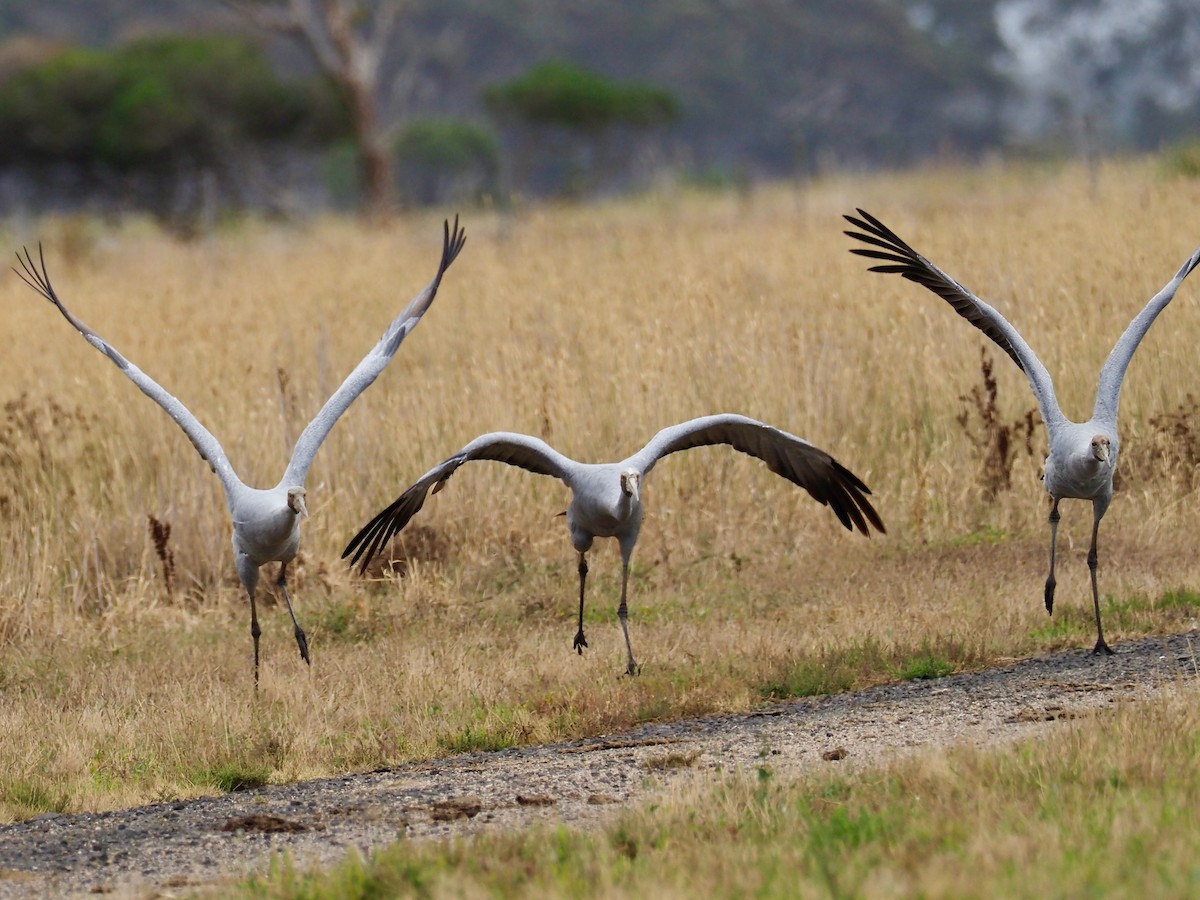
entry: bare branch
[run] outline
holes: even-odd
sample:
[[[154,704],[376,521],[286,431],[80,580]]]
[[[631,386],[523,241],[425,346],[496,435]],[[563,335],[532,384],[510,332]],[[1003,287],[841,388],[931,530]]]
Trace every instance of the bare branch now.
[[[260,28],[286,34],[296,34],[300,32],[300,25],[292,10],[283,8],[269,3],[252,0],[221,0],[222,4]]]

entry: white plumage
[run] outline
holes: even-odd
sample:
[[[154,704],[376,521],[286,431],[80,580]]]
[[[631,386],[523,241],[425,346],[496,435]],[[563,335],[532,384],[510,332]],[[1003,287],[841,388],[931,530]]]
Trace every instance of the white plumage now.
[[[169,393],[69,311],[53,290],[39,246],[40,265],[35,265],[27,249],[18,259],[24,271],[17,272],[30,286],[51,302],[91,345],[104,354],[149,397],[159,404],[184,432],[222,482],[232,522],[232,540],[238,575],[249,597],[254,655],[254,683],[259,684],[259,627],[255,599],[260,567],[271,562],[281,563],[276,584],[281,590],[294,625],[294,633],[301,657],[310,663],[306,636],[298,622],[286,586],[286,569],[299,549],[301,516],[306,514],[304,480],[312,460],[338,418],[380,374],[434,300],[442,277],[463,246],[466,234],[459,229],[456,216],[453,230],[445,222],[443,251],[437,272],[433,279],[392,322],[379,341],[349,375],[300,435],[283,477],[275,487],[266,490],[249,487],[239,479],[218,441],[180,401]]]
[[[661,430],[643,449],[619,463],[585,464],[568,458],[535,436],[501,432],[484,434],[429,471],[354,536],[342,555],[365,567],[393,535],[402,530],[422,506],[431,488],[435,494],[462,464],[471,460],[494,460],[562,480],[573,494],[565,516],[573,545],[579,556],[579,621],[574,647],[579,653],[587,645],[583,631],[583,609],[587,569],[586,554],[596,537],[616,537],[622,557],[622,583],[618,617],[624,634],[628,656],[627,673],[638,671],[628,633],[626,596],[630,558],[638,538],[643,515],[641,481],[661,458],[680,450],[724,443],[764,461],[771,471],[806,489],[819,503],[829,506],[846,528],[869,534],[868,523],[883,533],[884,525],[866,497],[870,492],[864,483],[827,453],[800,438],[744,416],[725,414],[698,418]]]
[[[1049,451],[1045,464],[1043,484],[1053,501],[1049,518],[1051,533],[1050,568],[1044,591],[1045,608],[1052,614],[1055,588],[1056,531],[1060,518],[1058,506],[1062,499],[1090,500],[1093,505],[1093,527],[1088,558],[1097,632],[1094,653],[1112,654],[1103,636],[1097,586],[1097,540],[1099,524],[1112,499],[1114,474],[1119,450],[1117,423],[1120,389],[1131,357],[1157,316],[1172,300],[1181,283],[1200,261],[1199,248],[1133,319],[1111,351],[1101,370],[1092,417],[1082,424],[1071,421],[1061,412],[1048,371],[1017,330],[1000,314],[900,239],[897,235],[864,210],[856,210],[861,218],[845,215],[845,219],[862,232],[846,231],[847,235],[879,249],[853,248],[850,252],[887,263],[870,267],[870,271],[898,274],[933,291],[1006,352],[1027,377],[1038,404],[1049,436]]]

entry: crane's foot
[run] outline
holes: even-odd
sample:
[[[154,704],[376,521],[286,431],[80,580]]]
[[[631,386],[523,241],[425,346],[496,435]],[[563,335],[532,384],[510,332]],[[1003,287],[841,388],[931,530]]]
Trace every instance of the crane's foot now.
[[[583,649],[588,646],[582,627],[577,633],[574,639],[573,648],[580,655],[582,655]]]
[[[303,630],[297,626],[294,632],[295,637],[301,657],[307,665],[311,665],[311,663],[306,636]]]
[[[1092,651],[1092,655],[1098,655],[1109,656],[1114,655],[1114,651],[1109,647],[1102,637],[1100,637]]]
[[[628,676],[636,676],[640,674],[641,670],[641,665],[630,659],[624,674]]]

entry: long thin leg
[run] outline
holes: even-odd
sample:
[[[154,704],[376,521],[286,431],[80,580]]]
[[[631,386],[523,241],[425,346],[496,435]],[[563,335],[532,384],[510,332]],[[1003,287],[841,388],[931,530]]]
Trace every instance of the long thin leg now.
[[[1050,552],[1050,565],[1049,574],[1045,584],[1045,605],[1048,613],[1052,615],[1056,582],[1055,575],[1056,541],[1057,530],[1061,516],[1058,509],[1059,499],[1054,497],[1049,517],[1051,535]]]
[[[251,614],[251,633],[253,641],[254,655],[254,684],[256,693],[259,685],[259,645],[261,633],[261,628],[259,624],[256,609],[255,590],[252,589],[248,591]]]
[[[1113,655],[1112,651],[1105,641],[1102,630],[1101,619],[1098,596],[1097,576],[1098,558],[1097,547],[1098,529],[1102,512],[1097,511],[1094,517],[1091,545],[1088,554],[1087,561],[1090,573],[1098,638],[1092,653],[1096,654]]]
[[[628,618],[626,598],[629,567],[628,559],[623,556],[622,561],[622,580],[620,602],[617,613],[623,631],[627,649],[628,659],[626,674],[631,675],[638,675],[639,669],[633,654],[628,627]]]
[[[588,568],[586,561],[585,553],[579,552],[578,570],[580,586],[579,602],[578,630],[574,639],[573,648],[582,656],[582,648],[589,646],[584,636],[583,623],[585,585]]]
[[[276,585],[281,590],[283,594],[288,611],[294,623],[294,635],[302,658],[307,664],[311,665],[306,636],[298,621],[287,589],[286,574],[287,562],[280,564],[280,570]]]

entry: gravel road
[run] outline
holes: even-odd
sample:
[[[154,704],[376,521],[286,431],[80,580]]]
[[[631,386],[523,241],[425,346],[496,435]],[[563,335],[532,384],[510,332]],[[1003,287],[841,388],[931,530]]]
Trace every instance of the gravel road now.
[[[768,764],[780,775],[829,766],[870,766],[927,747],[966,743],[989,745],[1028,736],[1079,714],[1146,698],[1164,686],[1195,680],[1200,634],[1189,633],[1123,643],[1112,658],[1097,658],[1082,650],[1058,652],[977,672],[778,704],[751,712],[648,725],[626,732],[573,742],[434,760],[375,772],[96,814],[45,815],[27,822],[0,827],[0,898],[105,894],[126,897],[160,896],[210,887],[268,867],[272,854],[286,850],[300,866],[334,864],[353,846],[365,851],[396,841],[526,826],[542,819],[587,825],[667,788],[678,779]]]

